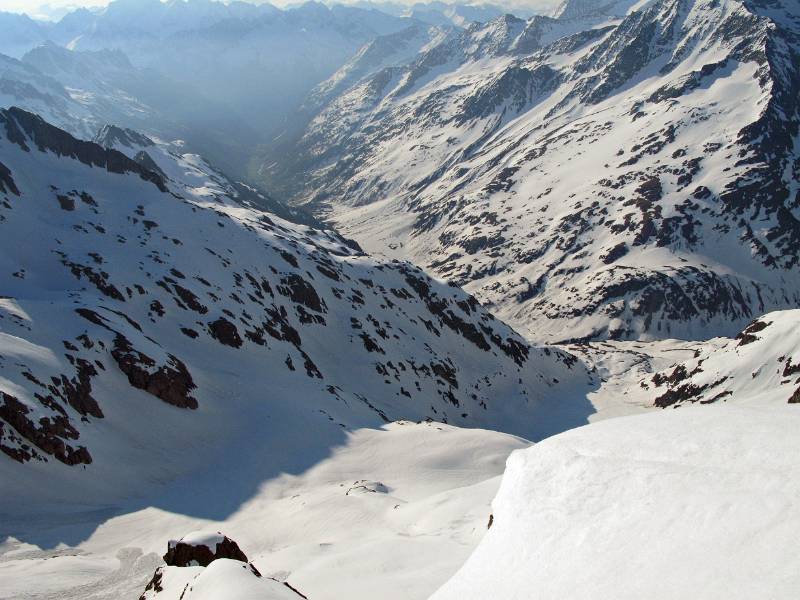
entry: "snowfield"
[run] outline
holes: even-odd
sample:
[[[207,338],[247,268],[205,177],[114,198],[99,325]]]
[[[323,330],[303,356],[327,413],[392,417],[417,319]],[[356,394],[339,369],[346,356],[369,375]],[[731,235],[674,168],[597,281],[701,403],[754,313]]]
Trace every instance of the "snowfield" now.
[[[124,502],[112,507],[83,506],[2,518],[3,525],[12,526],[15,532],[0,545],[0,597],[4,600],[114,600],[139,598],[171,540],[195,530],[220,531],[235,540],[262,575],[287,582],[312,599],[374,598],[377,590],[387,600],[425,599],[457,571],[486,532],[491,500],[497,491],[506,459],[512,451],[530,445],[520,438],[486,430],[458,428],[434,423],[397,422],[378,429],[361,429],[348,433],[344,442],[307,471],[264,479],[250,498],[228,517],[217,520],[194,517],[184,509],[196,495],[210,508],[226,504],[226,486],[242,477],[236,462],[209,466],[207,476],[186,480],[179,486],[138,503]],[[180,588],[202,569],[167,567],[166,583],[173,578]],[[60,539],[69,539],[88,529],[91,533],[77,544],[53,543]],[[169,492],[177,495],[171,509],[160,508]],[[268,460],[266,453],[254,460]],[[157,600],[172,598],[156,594]]]
[[[594,599],[598,598],[680,600],[699,597],[708,600],[737,598],[792,599],[800,596],[800,574],[792,552],[800,533],[800,406],[783,405],[767,407],[719,406],[694,407],[605,421],[560,434],[533,447],[511,454],[498,496],[493,501],[494,524],[478,548],[454,578],[433,595],[431,600],[479,600]]]
[[[160,583],[161,592],[145,593],[144,599],[156,598],[160,600],[218,600],[222,598],[230,598],[238,600],[299,600],[302,596],[278,582],[260,577],[245,563],[229,559],[217,559],[205,568],[189,567],[167,567]]]

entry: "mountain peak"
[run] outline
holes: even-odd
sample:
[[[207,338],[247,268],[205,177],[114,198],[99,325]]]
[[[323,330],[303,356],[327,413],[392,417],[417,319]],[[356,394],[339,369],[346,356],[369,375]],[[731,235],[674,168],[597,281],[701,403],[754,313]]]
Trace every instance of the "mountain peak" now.
[[[145,135],[130,129],[118,127],[114,125],[104,125],[92,141],[106,148],[116,148],[118,145],[130,148],[141,147],[146,147],[154,145],[153,141]]]

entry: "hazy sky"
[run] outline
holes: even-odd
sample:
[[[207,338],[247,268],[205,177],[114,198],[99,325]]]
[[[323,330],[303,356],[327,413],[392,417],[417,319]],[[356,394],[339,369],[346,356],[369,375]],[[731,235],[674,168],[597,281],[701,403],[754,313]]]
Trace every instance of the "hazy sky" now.
[[[108,0],[0,0],[0,10],[14,12],[23,12],[36,17],[49,17],[58,16],[73,8],[82,7],[103,6],[108,4]]]
[[[107,5],[110,0],[0,0],[0,11],[24,12],[32,16],[40,18],[59,18],[71,9],[82,7],[95,7]],[[475,3],[484,2],[490,4],[496,4],[502,6],[520,6],[533,7],[538,5],[550,6],[558,3],[558,0],[479,0]],[[298,4],[301,0],[244,0],[257,4],[269,1],[276,6],[285,6],[289,4]],[[420,0],[389,0],[398,3],[412,4]],[[337,0],[347,4],[348,0]],[[453,0],[443,0],[447,2]]]
[[[4,11],[23,12],[33,16],[45,17],[60,16],[72,9],[80,7],[101,7],[107,5],[110,0],[0,0],[0,10]],[[269,0],[244,0],[256,4],[265,2]],[[282,1],[271,2],[276,5],[281,5]]]
[[[82,6],[102,6],[108,4],[108,0],[48,0],[44,1],[30,0],[0,0],[0,9],[8,11],[14,11],[23,12],[34,11],[42,7],[47,6],[60,9],[65,8],[67,9]]]

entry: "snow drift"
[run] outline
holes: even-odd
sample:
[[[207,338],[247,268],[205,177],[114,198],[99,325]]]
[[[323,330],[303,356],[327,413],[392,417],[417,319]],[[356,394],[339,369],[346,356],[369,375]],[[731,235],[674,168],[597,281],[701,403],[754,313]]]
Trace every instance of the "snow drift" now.
[[[498,495],[493,502],[494,519],[490,531],[457,575],[432,596],[432,600],[502,598],[506,600],[614,598],[620,599],[751,598],[792,599],[800,595],[800,574],[791,558],[800,530],[800,468],[799,407],[784,404],[772,407],[706,406],[610,420],[570,431],[511,455]]]

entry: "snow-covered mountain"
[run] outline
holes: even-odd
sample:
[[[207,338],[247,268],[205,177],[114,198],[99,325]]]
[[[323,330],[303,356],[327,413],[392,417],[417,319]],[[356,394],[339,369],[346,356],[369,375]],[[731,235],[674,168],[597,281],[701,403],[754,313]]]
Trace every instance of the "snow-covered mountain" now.
[[[300,177],[307,164],[305,153],[297,150],[299,145],[313,144],[306,136],[305,128],[311,123],[317,122],[327,130],[347,130],[349,123],[358,117],[360,98],[353,99],[350,89],[364,80],[368,80],[377,73],[390,73],[399,68],[427,48],[434,47],[454,34],[457,30],[451,26],[432,26],[416,23],[397,32],[377,37],[364,44],[355,54],[330,77],[317,85],[288,119],[282,132],[258,156],[263,165],[258,169],[258,178],[277,193],[290,197],[303,187],[304,174]],[[347,121],[338,121],[342,114],[337,112],[337,106],[345,104]],[[336,140],[337,148],[342,147],[341,140]]]
[[[188,152],[200,154],[229,173],[241,174],[247,159],[241,153],[257,144],[258,137],[245,121],[207,98],[199,91],[173,81],[153,70],[135,68],[121,51],[73,51],[48,42],[27,53],[21,61],[0,55],[0,108],[15,106],[41,115],[49,122],[81,139],[92,140],[98,135],[102,138],[112,122],[111,131],[119,132],[118,125],[143,131],[169,153],[174,146],[182,155]],[[310,224],[320,224],[303,211],[290,209],[260,193],[253,201],[263,200],[261,207],[290,220]],[[212,119],[214,126],[208,126],[213,114],[221,115],[218,119]],[[230,183],[248,194],[239,183]],[[215,170],[217,178],[226,177]],[[127,154],[127,148],[115,147]]]
[[[79,141],[28,112],[12,109],[2,112],[0,155],[2,270],[2,450],[16,461],[2,461],[3,476],[22,483],[4,494],[6,503],[19,502],[20,495],[76,501],[95,495],[124,495],[144,485],[141,477],[163,481],[221,456],[252,428],[263,431],[265,447],[274,448],[305,429],[315,432],[323,447],[348,427],[402,418],[425,419],[497,428],[538,439],[569,424],[585,422],[586,410],[579,398],[590,377],[573,356],[555,349],[531,347],[463,292],[433,281],[409,264],[377,262],[334,233],[293,224],[248,206],[253,202],[195,156],[172,153],[133,133],[107,128],[101,141],[126,150],[133,156],[90,142]]]
[[[230,110],[244,111],[255,118],[262,111],[260,121],[272,121],[269,112],[291,108],[317,83],[335,71],[362,45],[375,36],[399,31],[412,23],[410,18],[393,16],[377,10],[310,2],[282,10],[271,5],[242,2],[225,3],[214,0],[145,0],[113,0],[106,8],[96,11],[76,10],[56,23],[41,26],[50,42],[70,49],[91,51],[118,50],[124,52],[137,67],[153,69],[161,74],[198,88],[213,100],[228,104]],[[42,44],[41,36],[31,36],[27,51]]]
[[[317,86],[306,100],[306,110],[320,110],[334,99],[364,78],[384,69],[404,64],[430,45],[434,45],[446,37],[448,32],[453,31],[453,27],[434,27],[415,23],[403,30],[374,38],[366,44],[332,76]]]
[[[297,148],[303,186],[296,197],[315,206],[369,250],[412,259],[432,273],[464,286],[498,314],[537,339],[556,339],[703,337],[733,333],[764,311],[795,306],[800,298],[797,275],[798,197],[798,90],[800,86],[800,16],[796,2],[654,0],[610,12],[602,1],[595,3],[601,10],[565,20],[538,16],[526,22],[508,16],[455,33],[402,67],[379,70],[338,95],[308,126]]]
[[[242,163],[241,152],[243,147],[255,143],[243,122],[233,116],[217,129],[203,126],[210,113],[217,109],[200,94],[185,95],[187,90],[152,71],[138,69],[132,66],[125,55],[118,51],[72,51],[48,42],[26,54],[21,61],[0,54],[0,108],[17,107],[41,115],[49,122],[79,138],[106,145],[106,136],[112,137],[110,146],[134,158],[137,152],[154,148],[176,156],[208,150],[212,163],[234,168]],[[231,181],[202,158],[205,171],[249,198],[252,204],[294,222],[315,225],[321,224],[304,211],[291,208],[241,183]],[[146,131],[151,138],[118,128],[114,123]],[[131,143],[131,137],[145,141],[146,148]]]
[[[116,118],[105,117],[105,121],[139,129],[157,126],[160,134],[188,140],[200,152],[239,178],[247,178],[254,152],[284,128],[295,109],[312,88],[335,72],[364,44],[376,36],[400,31],[417,22],[408,17],[389,15],[379,10],[310,2],[280,10],[267,3],[229,2],[214,0],[113,0],[105,9],[72,11],[55,23],[36,22],[9,14],[10,27],[19,40],[7,48],[9,54],[33,64],[68,87],[82,103],[102,104],[106,114],[118,107]],[[71,54],[56,52],[57,48],[77,51]],[[33,34],[25,24],[30,21],[36,26]]]
[[[16,59],[0,54],[0,107],[20,106],[42,115],[50,121],[80,137],[91,138],[97,131],[101,124],[92,108],[76,100],[62,84],[30,65]]]
[[[490,4],[467,4],[449,3],[433,1],[425,3],[416,3],[406,7],[402,5],[402,13],[422,22],[438,26],[455,25],[461,27],[465,27],[474,22],[486,22],[498,17],[507,12],[503,7]]]
[[[159,131],[166,136],[167,132],[178,134],[177,120],[166,115],[136,95],[137,80],[141,81],[143,74],[135,69],[125,54],[120,51],[105,50],[81,52],[69,50],[48,42],[25,54],[21,60],[27,69],[37,72],[61,85],[71,101],[69,110],[54,123],[86,139],[90,139],[105,123],[116,123],[131,127],[140,126],[154,132]],[[6,106],[14,105],[35,111],[39,108],[24,97],[12,99]],[[164,88],[162,82],[156,77],[150,76],[146,85],[149,89]]]
[[[579,598],[798,597],[800,581],[790,559],[800,530],[796,431],[800,398],[800,4],[784,0],[541,0],[537,17],[519,18],[491,5],[385,4],[271,6],[209,0],[115,0],[106,8],[72,11],[55,24],[0,13],[0,139],[0,600],[361,599]]]
[[[0,11],[0,31],[4,32],[0,40],[0,53],[19,58],[32,47],[45,42],[48,38],[46,26],[28,16]]]
[[[153,139],[136,131],[111,125],[104,125],[91,140],[105,148],[115,150],[129,157],[143,166],[180,184],[193,189],[205,188],[204,193],[211,193],[217,196],[235,199],[239,204],[267,212],[293,223],[324,229],[324,224],[305,211],[284,204],[267,194],[241,182],[232,180],[225,174],[212,166],[203,156],[187,152],[183,141],[166,142],[157,138]]]
[[[633,8],[646,4],[650,0],[563,0],[555,9],[552,13],[553,17],[564,20],[582,19],[598,15],[602,15],[612,17],[623,17]]]

